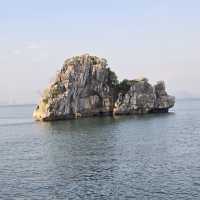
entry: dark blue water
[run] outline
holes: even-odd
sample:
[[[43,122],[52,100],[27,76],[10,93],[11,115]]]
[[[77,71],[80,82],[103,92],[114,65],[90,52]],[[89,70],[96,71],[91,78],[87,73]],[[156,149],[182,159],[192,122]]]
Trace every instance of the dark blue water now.
[[[173,113],[141,116],[133,116],[94,118],[90,118],[75,120],[50,123],[34,122],[31,117],[33,106],[14,106],[0,107],[0,199],[6,200],[19,199],[32,200],[87,199],[109,200],[126,199],[200,199],[200,101],[192,101],[178,101]]]

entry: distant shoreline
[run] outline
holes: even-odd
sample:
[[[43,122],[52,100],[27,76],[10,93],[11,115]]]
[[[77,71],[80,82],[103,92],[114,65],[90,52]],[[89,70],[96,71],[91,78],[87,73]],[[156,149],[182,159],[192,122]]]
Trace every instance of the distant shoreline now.
[[[195,101],[199,101],[200,99],[200,97],[196,98],[193,98],[188,97],[184,98],[176,98],[177,101],[192,100]]]

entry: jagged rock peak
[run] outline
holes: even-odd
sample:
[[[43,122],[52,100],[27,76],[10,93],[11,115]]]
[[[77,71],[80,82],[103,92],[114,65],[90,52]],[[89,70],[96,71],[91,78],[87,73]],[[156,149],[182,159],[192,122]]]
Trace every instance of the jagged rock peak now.
[[[50,120],[67,119],[81,117],[101,115],[124,114],[137,114],[153,112],[166,112],[175,104],[175,98],[166,93],[164,82],[159,82],[154,86],[148,83],[148,79],[144,78],[131,80],[126,79],[120,82],[118,81],[115,73],[108,68],[106,59],[85,54],[80,56],[76,56],[65,60],[63,67],[57,75],[55,79],[44,92],[39,103],[36,108],[33,115],[36,120]]]
[[[68,66],[72,66],[83,65],[87,63],[89,65],[95,65],[96,67],[100,67],[105,68],[107,65],[107,60],[103,58],[100,58],[96,56],[92,56],[89,54],[84,54],[80,56],[75,56],[71,58],[65,60],[64,64],[63,69],[67,69]]]

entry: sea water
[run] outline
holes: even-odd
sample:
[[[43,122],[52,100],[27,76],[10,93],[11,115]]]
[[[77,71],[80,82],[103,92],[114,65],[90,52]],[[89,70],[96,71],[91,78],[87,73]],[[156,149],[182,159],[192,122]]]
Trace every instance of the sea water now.
[[[169,114],[153,114],[138,116],[102,117],[86,118],[76,120],[49,122],[36,122],[32,119],[33,105],[13,106],[0,106],[0,199],[5,200],[30,200],[49,200],[70,199],[74,200],[83,199],[115,200],[132,199],[186,199],[200,199],[200,100],[178,100],[175,107]]]

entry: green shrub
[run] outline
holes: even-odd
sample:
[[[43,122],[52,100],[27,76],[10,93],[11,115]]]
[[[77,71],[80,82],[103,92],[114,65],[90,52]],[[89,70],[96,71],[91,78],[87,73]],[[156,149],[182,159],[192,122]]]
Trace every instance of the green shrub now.
[[[114,74],[116,73],[110,70],[112,69],[108,68],[108,78],[109,80],[108,81],[109,85],[113,86],[111,87],[116,87],[119,83],[117,76],[118,75]]]
[[[123,80],[119,83],[117,87],[119,93],[120,92],[125,93],[126,92],[130,89],[131,83],[132,82],[126,79],[125,79]]]

